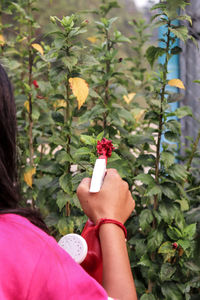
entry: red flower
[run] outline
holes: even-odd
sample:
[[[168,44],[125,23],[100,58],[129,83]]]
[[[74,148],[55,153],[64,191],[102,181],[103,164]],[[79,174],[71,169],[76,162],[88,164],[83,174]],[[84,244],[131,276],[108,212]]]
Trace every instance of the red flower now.
[[[39,88],[39,86],[36,80],[33,80],[33,85],[37,88]]]
[[[104,138],[102,140],[97,142],[97,153],[100,155],[105,155],[106,157],[110,157],[112,153],[112,150],[116,149],[114,148],[111,140],[106,140],[108,139]]]
[[[172,244],[173,249],[177,249],[178,248],[178,244],[176,242]]]

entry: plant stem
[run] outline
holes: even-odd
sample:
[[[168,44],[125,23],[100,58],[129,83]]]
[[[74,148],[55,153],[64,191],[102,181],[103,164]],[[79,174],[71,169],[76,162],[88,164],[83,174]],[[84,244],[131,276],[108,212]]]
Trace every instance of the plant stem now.
[[[159,118],[158,133],[158,138],[156,146],[156,154],[155,173],[155,180],[156,184],[159,184],[159,180],[160,162],[160,155],[161,141],[163,125],[163,116],[164,114],[163,109],[163,105],[165,98],[166,87],[167,83],[166,84],[167,79],[168,67],[169,56],[170,44],[170,32],[169,28],[167,33],[166,52],[166,57],[164,67],[163,80],[163,84],[161,92],[161,101]],[[155,195],[154,198],[154,209],[157,210],[158,206],[158,195]],[[168,29],[170,26],[170,20],[168,23]]]
[[[163,119],[164,113],[163,108],[163,104],[165,100],[166,85],[168,69],[169,54],[170,46],[170,29],[169,31],[170,24],[170,20],[168,23],[168,28],[166,46],[166,57],[164,65],[163,78],[163,83],[160,96],[161,97],[160,108],[159,118],[158,133],[158,137],[156,147],[156,152],[155,173],[155,184],[159,184],[160,163],[160,155],[161,141],[163,126]],[[158,195],[154,195],[154,204],[153,206],[154,210],[158,210]],[[150,280],[148,282],[148,293],[152,293],[152,291],[154,284],[155,283]],[[156,218],[154,217],[152,225],[152,228],[155,229],[156,227]],[[154,261],[155,259],[155,252],[151,253],[151,260]]]
[[[65,87],[66,85],[66,99],[67,97],[66,104],[66,109],[64,111],[64,124],[67,124],[68,122],[68,131],[70,127],[69,122],[71,123],[70,114],[70,101],[69,103],[70,91],[69,83],[68,78]],[[71,137],[69,132],[67,135],[67,148],[66,150],[69,155],[70,155],[70,149]],[[70,205],[69,201],[67,201],[66,206],[66,216],[69,217],[71,213]],[[70,169],[71,165],[69,161],[68,166],[67,170],[69,174],[70,173]]]
[[[105,92],[104,103],[106,107],[109,101],[109,80],[107,79],[105,83]],[[106,37],[107,47],[107,51],[110,52],[111,46],[110,48],[109,42],[109,38],[108,31],[106,31]],[[103,118],[103,128],[105,129],[107,125],[107,112],[105,112]],[[107,75],[110,71],[110,61],[106,61],[106,73]]]
[[[29,126],[28,130],[29,140],[29,152],[30,166],[33,167],[33,163],[34,163],[33,159],[34,155],[33,140],[33,127],[32,108],[32,94],[31,90],[32,84],[32,74],[33,60],[33,56],[31,44],[31,40],[33,35],[32,30],[32,24],[30,20],[28,23],[28,83],[29,87],[28,100],[29,105],[28,118]],[[28,2],[28,15],[32,14],[31,13],[31,5],[29,0]],[[32,198],[32,199],[31,205],[33,209],[35,205],[34,203],[34,199]]]
[[[34,154],[33,141],[33,128],[32,109],[32,95],[31,91],[32,83],[32,73],[33,61],[33,57],[31,45],[32,33],[32,26],[31,22],[29,22],[28,27],[28,33],[29,31],[28,40],[28,83],[30,90],[28,94],[29,110],[28,114],[29,126],[29,151],[30,165],[33,166],[33,158]],[[28,13],[30,16],[31,5],[30,7],[30,3],[28,0]]]
[[[193,145],[191,154],[188,161],[187,166],[187,170],[189,173],[191,166],[192,162],[196,151],[200,140],[200,129],[197,136],[197,137]]]

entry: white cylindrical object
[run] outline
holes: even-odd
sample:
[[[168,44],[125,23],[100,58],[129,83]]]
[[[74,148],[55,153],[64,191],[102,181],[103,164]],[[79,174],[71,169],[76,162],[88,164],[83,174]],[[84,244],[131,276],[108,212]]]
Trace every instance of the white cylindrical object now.
[[[93,193],[99,192],[101,188],[106,171],[106,160],[104,159],[97,159],[95,163],[95,164],[92,177],[90,188],[90,192]]]
[[[88,248],[87,245],[86,240],[81,236],[77,234],[71,233],[73,234],[68,234],[64,236],[59,240],[58,244],[74,259],[77,263],[81,264],[84,260],[87,255]]]

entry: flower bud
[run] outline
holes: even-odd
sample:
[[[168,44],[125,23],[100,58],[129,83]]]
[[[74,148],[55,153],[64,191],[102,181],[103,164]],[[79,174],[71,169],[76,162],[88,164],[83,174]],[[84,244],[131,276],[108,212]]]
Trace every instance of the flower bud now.
[[[33,85],[36,87],[34,88],[39,88],[39,86],[36,80],[33,80]]]
[[[178,244],[176,242],[172,244],[173,249],[177,249],[178,248]]]

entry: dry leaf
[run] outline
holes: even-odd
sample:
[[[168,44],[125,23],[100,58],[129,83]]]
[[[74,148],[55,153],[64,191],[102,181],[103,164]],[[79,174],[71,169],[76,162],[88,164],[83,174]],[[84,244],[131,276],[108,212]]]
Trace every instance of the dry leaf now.
[[[5,43],[5,39],[3,35],[0,35],[0,46],[3,46]]]
[[[86,39],[92,43],[96,43],[97,39],[95,36],[90,36],[92,37],[89,37]]]
[[[89,88],[87,83],[84,79],[76,77],[69,79],[70,86],[74,95],[75,96],[77,97],[78,105],[78,109],[80,109],[80,108],[84,103],[85,102],[89,92]]]
[[[34,43],[33,42],[32,47],[36,50],[42,55],[44,54],[44,50],[43,50],[42,46],[36,43]]]
[[[24,102],[24,106],[28,112],[30,112],[29,101],[28,100]]]
[[[169,80],[168,83],[170,86],[176,87],[181,89],[185,89],[185,87],[183,83],[180,79],[171,79],[173,80]]]
[[[33,182],[32,177],[36,172],[36,168],[32,168],[30,169],[24,173],[24,180],[27,184],[28,186],[32,187],[32,180]]]
[[[123,98],[126,102],[128,105],[134,97],[135,97],[136,93],[129,93],[128,95],[124,95]]]
[[[145,113],[145,110],[141,110],[139,113],[134,116],[137,123],[142,119]]]
[[[66,107],[66,101],[63,99],[59,100],[56,100],[54,104],[53,105],[53,106],[55,109],[61,107]]]

